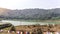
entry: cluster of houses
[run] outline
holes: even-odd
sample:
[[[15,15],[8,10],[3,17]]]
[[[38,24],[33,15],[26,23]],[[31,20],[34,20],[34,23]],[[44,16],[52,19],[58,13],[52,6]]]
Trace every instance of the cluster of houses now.
[[[26,27],[30,28],[32,31],[29,31],[29,29],[28,29],[28,31],[26,30],[26,31],[24,31],[25,29],[21,30],[18,29],[15,32],[13,31],[10,32],[10,31],[7,31],[7,33],[11,33],[11,34],[14,34],[15,33],[15,34],[60,34],[60,24],[55,24],[55,25],[49,24],[49,25],[30,25]],[[3,34],[4,30],[2,29],[2,30],[0,30],[0,34],[2,32]],[[23,25],[22,26],[23,26]],[[32,28],[31,27],[32,27]],[[14,33],[13,33],[14,32]]]
[[[21,31],[17,31],[16,30],[17,34],[60,34],[60,24],[56,24],[54,25],[51,24],[47,25],[30,25],[27,27],[31,29],[31,30],[30,32],[29,29],[25,31],[24,31],[26,28]],[[31,28],[31,27],[32,27],[33,28]]]
[[[41,28],[42,33],[45,34],[60,34],[60,24],[56,24],[54,25],[50,24],[48,25],[43,25]]]
[[[49,25],[27,25],[25,26],[25,25],[22,25],[22,26],[24,26],[25,28],[23,30],[19,30],[21,28],[21,25],[19,26],[20,27],[19,29],[16,29],[16,31],[15,32],[16,34],[60,34],[60,24],[55,24],[55,25],[49,24]],[[5,28],[6,25],[7,27],[13,26],[8,23],[8,24],[3,24],[3,25],[0,25],[0,29],[2,28]],[[7,31],[7,33],[11,33],[12,34],[13,30],[10,32],[10,31]],[[2,32],[3,33],[4,31],[3,29],[2,30],[0,30],[0,33]],[[29,29],[31,29],[31,31]],[[27,29],[27,30],[24,30]],[[26,27],[27,26],[27,28]],[[28,28],[29,28],[29,29]],[[28,31],[27,31],[28,30]]]
[[[12,31],[8,30],[7,33],[11,33],[11,34],[14,34],[15,33],[15,34],[60,34],[60,24],[43,24],[43,25],[41,25],[40,24],[39,25],[37,24],[37,25],[21,25],[19,26],[20,28],[19,29],[18,28],[16,28],[16,31],[13,30]],[[3,23],[0,23],[4,25],[0,25],[0,33],[2,32],[2,33],[5,31],[3,30],[5,27],[9,27],[13,25],[11,24],[10,23],[6,24],[4,23],[4,24]],[[9,22],[14,22],[14,21],[9,21]],[[18,25],[21,24],[21,23],[18,22],[19,24]],[[4,22],[8,22],[8,21],[4,21]],[[22,26],[24,26],[23,28]],[[14,23],[13,23],[14,24]],[[2,28],[3,28],[3,29]],[[2,29],[2,30],[1,29]]]
[[[27,26],[33,31],[23,31],[25,32],[29,32],[26,34],[60,34],[60,24],[51,24],[47,25],[31,25]],[[32,28],[30,28],[31,26]],[[21,34],[21,32],[19,33]],[[32,27],[32,26],[33,26],[34,27]]]

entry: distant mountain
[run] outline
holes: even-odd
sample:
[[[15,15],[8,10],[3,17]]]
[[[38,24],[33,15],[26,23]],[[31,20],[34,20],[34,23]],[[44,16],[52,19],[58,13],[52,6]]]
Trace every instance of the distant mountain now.
[[[7,11],[8,11],[8,9],[2,8],[0,8],[0,15],[1,15]]]
[[[0,18],[10,18],[23,19],[51,19],[55,17],[60,17],[60,8],[51,9],[45,10],[47,9],[39,9],[37,8],[33,9],[29,9],[17,10],[13,10],[2,8],[0,8]]]

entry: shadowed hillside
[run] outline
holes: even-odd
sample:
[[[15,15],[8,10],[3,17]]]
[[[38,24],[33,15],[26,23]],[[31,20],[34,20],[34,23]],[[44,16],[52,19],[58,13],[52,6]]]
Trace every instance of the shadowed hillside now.
[[[58,19],[60,19],[60,8],[50,9],[45,10],[47,9],[37,9],[39,8],[33,9],[29,9],[17,10],[12,10],[1,8],[0,9],[0,18],[13,19],[27,19],[25,20],[32,19],[37,19],[41,20],[50,19],[55,19],[53,20]]]

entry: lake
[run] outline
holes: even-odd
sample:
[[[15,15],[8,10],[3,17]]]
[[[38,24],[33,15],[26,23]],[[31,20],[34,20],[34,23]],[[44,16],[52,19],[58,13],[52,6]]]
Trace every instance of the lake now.
[[[36,22],[30,22],[24,21],[20,21],[8,20],[1,20],[2,23],[7,23],[5,22],[13,24],[14,26],[23,25],[34,25],[38,24],[43,25],[48,24],[48,23]]]

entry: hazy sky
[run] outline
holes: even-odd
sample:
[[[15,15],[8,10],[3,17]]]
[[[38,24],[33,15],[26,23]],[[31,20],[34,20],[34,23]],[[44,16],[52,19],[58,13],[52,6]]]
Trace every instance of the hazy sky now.
[[[0,7],[5,8],[14,9],[18,9],[31,8],[42,8],[46,9],[55,8],[60,8],[60,0],[0,0]]]

